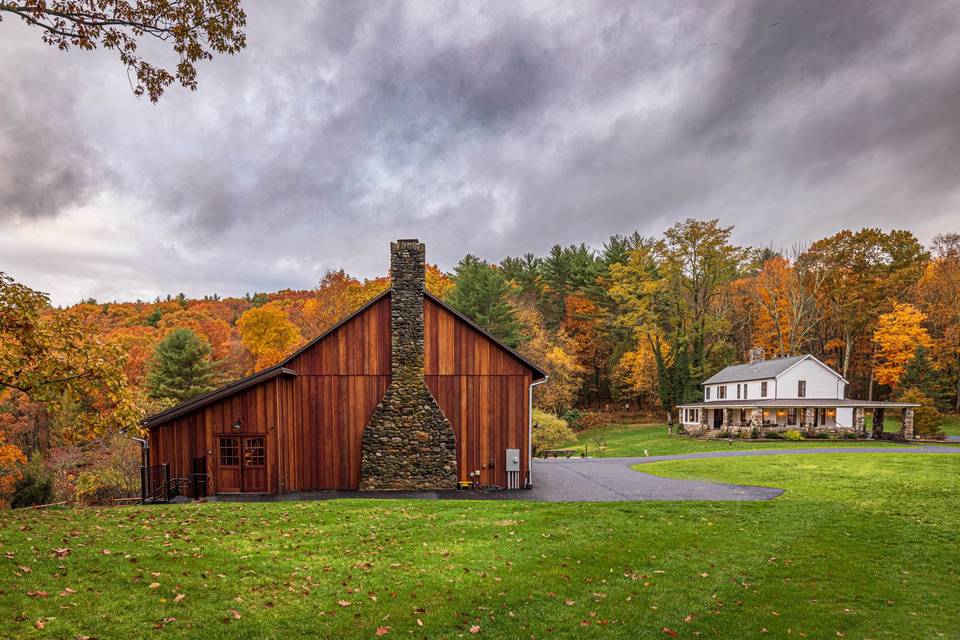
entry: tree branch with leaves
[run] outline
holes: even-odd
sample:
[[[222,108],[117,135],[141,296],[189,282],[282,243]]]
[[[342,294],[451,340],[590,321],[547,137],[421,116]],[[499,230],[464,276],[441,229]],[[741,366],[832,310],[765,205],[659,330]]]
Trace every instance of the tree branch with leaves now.
[[[138,96],[147,95],[152,102],[157,102],[167,87],[176,82],[194,91],[197,87],[197,63],[212,59],[214,53],[234,55],[246,46],[246,36],[243,30],[247,16],[240,6],[240,0],[20,0],[0,0],[0,22],[5,14],[17,16],[27,24],[42,30],[42,41],[64,52],[74,48],[90,51],[100,47],[116,51],[127,70],[134,94]],[[171,44],[178,61],[171,69],[148,61],[139,54],[139,46],[146,37]]]

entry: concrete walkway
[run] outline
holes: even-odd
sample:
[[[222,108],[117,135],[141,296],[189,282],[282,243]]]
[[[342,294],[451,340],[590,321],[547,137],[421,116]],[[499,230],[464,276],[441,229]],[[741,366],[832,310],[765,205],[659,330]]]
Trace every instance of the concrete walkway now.
[[[908,447],[832,447],[720,451],[673,455],[629,458],[565,459],[534,460],[533,469],[534,489],[528,492],[526,499],[549,501],[698,500],[725,501],[769,500],[783,494],[782,489],[710,482],[706,481],[671,479],[631,470],[632,465],[677,460],[808,454],[855,454],[868,453],[891,454],[912,454],[937,453],[960,454],[960,447],[912,446]]]

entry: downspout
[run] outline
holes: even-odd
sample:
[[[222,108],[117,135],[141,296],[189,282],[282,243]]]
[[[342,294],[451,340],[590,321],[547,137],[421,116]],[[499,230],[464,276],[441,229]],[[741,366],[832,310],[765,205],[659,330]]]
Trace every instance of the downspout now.
[[[131,436],[126,436],[130,439],[139,443],[141,447],[142,455],[141,480],[141,497],[143,502],[146,502],[147,492],[147,488],[146,484],[148,479],[149,471],[149,442],[143,438]]]
[[[533,387],[544,383],[548,381],[549,377],[545,375],[543,379],[536,382],[532,382],[528,390],[528,473],[527,488],[532,488],[532,465],[533,461],[532,454],[532,430],[533,420],[532,416],[533,396]]]

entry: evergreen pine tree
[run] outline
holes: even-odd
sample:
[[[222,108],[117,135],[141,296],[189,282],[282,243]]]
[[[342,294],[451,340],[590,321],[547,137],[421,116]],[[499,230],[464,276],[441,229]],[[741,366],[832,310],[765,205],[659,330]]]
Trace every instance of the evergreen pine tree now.
[[[156,399],[169,399],[182,402],[214,389],[214,366],[211,360],[211,347],[206,341],[199,339],[190,329],[177,329],[171,333],[157,345],[148,374],[147,385],[150,397]]]
[[[473,255],[467,255],[458,264],[454,270],[454,285],[447,297],[446,302],[510,347],[516,347],[520,341],[520,327],[515,311],[507,299],[510,288],[505,277],[499,270]]]
[[[905,392],[911,389],[918,390],[933,401],[938,408],[949,409],[951,390],[951,385],[934,367],[925,348],[921,346],[916,348],[913,357],[904,368],[904,372],[898,384],[899,389]]]

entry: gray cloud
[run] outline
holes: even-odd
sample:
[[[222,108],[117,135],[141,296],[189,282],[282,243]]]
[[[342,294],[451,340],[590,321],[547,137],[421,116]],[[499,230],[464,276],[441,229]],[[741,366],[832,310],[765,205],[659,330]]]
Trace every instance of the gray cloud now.
[[[429,258],[448,268],[467,251],[492,259],[569,241],[596,243],[616,232],[656,233],[679,218],[712,216],[736,226],[740,243],[789,245],[851,226],[907,226],[925,239],[960,223],[955,167],[960,153],[960,48],[956,0],[915,4],[867,1],[648,3],[595,2],[537,6],[502,3],[299,3],[289,0],[279,7],[249,6],[249,47],[237,57],[216,59],[202,68],[198,93],[171,90],[157,106],[132,98],[122,69],[109,55],[48,51],[36,33],[10,20],[0,23],[0,57],[15,62],[0,69],[0,222],[12,230],[6,243],[0,237],[0,267],[68,302],[88,295],[142,297],[180,290],[195,294],[311,286],[324,268],[341,266],[365,276],[386,271],[385,245],[391,237],[419,235],[428,242]],[[77,253],[84,236],[107,239]]]

